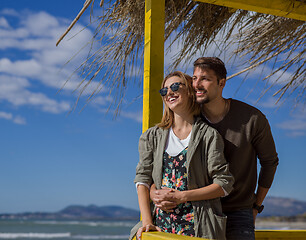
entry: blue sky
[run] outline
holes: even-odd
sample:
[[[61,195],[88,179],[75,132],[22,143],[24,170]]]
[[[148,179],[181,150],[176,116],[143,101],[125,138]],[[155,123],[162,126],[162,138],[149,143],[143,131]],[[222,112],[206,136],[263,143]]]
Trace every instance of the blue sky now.
[[[0,1],[0,122],[1,126],[0,143],[0,187],[1,191],[0,206],[0,213],[31,211],[57,211],[71,204],[119,205],[136,209],[138,205],[133,179],[138,158],[138,139],[141,133],[142,103],[142,88],[132,84],[127,87],[127,95],[123,103],[120,115],[115,118],[111,110],[107,115],[106,110],[113,96],[108,96],[107,89],[103,90],[81,113],[87,94],[96,87],[96,81],[81,100],[76,111],[69,113],[76,100],[75,88],[82,78],[75,74],[61,92],[57,93],[76,68],[83,62],[87,52],[86,48],[70,61],[68,60],[91,39],[93,29],[87,28],[80,32],[89,21],[88,13],[83,16],[70,35],[56,48],[55,43],[83,6],[84,0],[41,1],[24,0],[22,1]],[[260,102],[256,101],[265,84],[257,80],[261,70],[256,70],[247,76],[247,81],[241,85],[242,77],[237,77],[228,81],[224,93],[224,97],[233,97],[258,107],[269,119],[279,155],[280,163],[270,195],[306,200],[305,181],[306,183],[304,150],[306,141],[306,112],[299,104],[293,111],[294,95],[280,106],[275,104],[276,99],[271,97],[272,89]],[[227,59],[227,54],[223,53],[219,56],[226,61],[230,75],[237,70],[236,63]],[[169,52],[165,57],[165,65],[168,65],[174,52]],[[213,45],[208,54],[215,54]],[[187,73],[192,74],[191,67],[187,67]],[[286,72],[282,77],[286,80]]]

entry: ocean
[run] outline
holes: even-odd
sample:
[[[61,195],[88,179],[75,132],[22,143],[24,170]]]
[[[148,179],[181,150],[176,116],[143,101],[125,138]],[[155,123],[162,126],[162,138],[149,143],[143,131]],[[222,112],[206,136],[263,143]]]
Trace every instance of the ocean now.
[[[0,240],[3,239],[10,240],[8,239],[29,240],[43,240],[47,239],[58,240],[67,240],[71,239],[76,240],[128,240],[130,229],[135,225],[137,221],[65,221],[43,220],[0,220]],[[306,222],[282,222],[260,221],[256,221],[256,229],[272,229],[277,230],[302,229],[306,229]]]
[[[112,240],[121,239],[128,240],[130,230],[136,223],[136,221],[65,221],[43,220],[0,220],[0,239],[36,240],[43,240],[47,239],[60,240],[66,240],[70,239],[77,240]]]

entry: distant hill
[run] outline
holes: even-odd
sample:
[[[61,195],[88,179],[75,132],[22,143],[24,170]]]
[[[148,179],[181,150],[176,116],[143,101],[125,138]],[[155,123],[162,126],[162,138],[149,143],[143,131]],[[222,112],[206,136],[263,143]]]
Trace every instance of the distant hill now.
[[[91,220],[138,220],[140,216],[139,211],[131,209],[118,206],[101,206],[91,205],[87,206],[75,205],[71,205],[57,212],[52,213],[44,212],[29,212],[14,214],[0,214],[0,219],[49,219],[51,220],[55,219],[60,220]],[[276,197],[267,197],[264,202],[265,208],[263,212],[257,216],[260,217],[270,217],[275,216],[280,217],[305,216],[306,212],[306,202],[288,198]]]
[[[57,213],[61,215],[61,216],[69,218],[69,217],[76,218],[97,218],[118,219],[139,219],[140,215],[139,211],[118,206],[104,206],[100,207],[95,205],[84,206],[80,206],[76,205],[74,206],[69,206],[62,210]]]
[[[139,211],[118,206],[104,206],[100,207],[95,205],[83,206],[77,205],[69,206],[58,212],[51,213],[43,212],[29,212],[14,214],[0,214],[0,219],[42,219],[51,220],[55,219],[60,220],[104,220],[138,220],[140,216]]]
[[[267,197],[264,201],[264,203],[263,203],[265,207],[263,212],[259,215],[258,214],[259,217],[278,216],[286,216],[286,217],[306,214],[306,202],[288,198],[278,197]]]

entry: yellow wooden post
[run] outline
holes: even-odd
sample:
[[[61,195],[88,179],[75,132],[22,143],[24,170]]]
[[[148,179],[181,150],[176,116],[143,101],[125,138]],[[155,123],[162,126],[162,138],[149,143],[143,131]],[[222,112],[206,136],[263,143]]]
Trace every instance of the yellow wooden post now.
[[[165,11],[165,0],[145,0],[145,31],[144,54],[144,70],[143,93],[143,132],[147,130],[149,127],[153,126],[161,120],[162,112],[163,107],[161,98],[158,91],[160,88],[163,77],[164,63],[164,43]]]
[[[161,121],[163,106],[162,101],[158,91],[161,87],[161,83],[164,75],[164,39],[165,17],[165,0],[145,0],[145,28],[144,51],[144,69],[143,92],[143,117],[142,132],[146,131],[150,127]]]
[[[224,6],[232,8],[240,9],[262,13],[294,19],[299,20],[306,21],[306,6],[305,2],[297,0],[195,0],[201,2]]]

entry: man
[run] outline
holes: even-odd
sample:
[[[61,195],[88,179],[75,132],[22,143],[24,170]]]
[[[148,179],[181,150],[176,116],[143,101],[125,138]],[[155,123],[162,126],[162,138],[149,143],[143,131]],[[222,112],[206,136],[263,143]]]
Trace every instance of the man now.
[[[230,170],[235,179],[234,190],[227,196],[222,199],[223,212],[227,215],[227,231],[226,236],[228,240],[248,240],[255,239],[254,226],[256,215],[262,211],[263,207],[262,203],[273,181],[274,176],[278,163],[278,159],[273,138],[269,124],[264,115],[257,109],[245,103],[232,99],[226,99],[221,96],[226,83],[226,76],[227,72],[224,64],[219,58],[211,57],[201,57],[194,62],[193,84],[196,94],[196,100],[201,106],[203,119],[210,125],[219,131],[224,140],[224,150],[225,156],[230,166]],[[151,197],[156,204],[166,210],[171,208],[175,205],[175,201],[166,191],[160,190],[154,191],[154,185],[151,192]],[[261,166],[259,176],[257,182],[257,157]],[[255,192],[258,183],[257,191]]]

